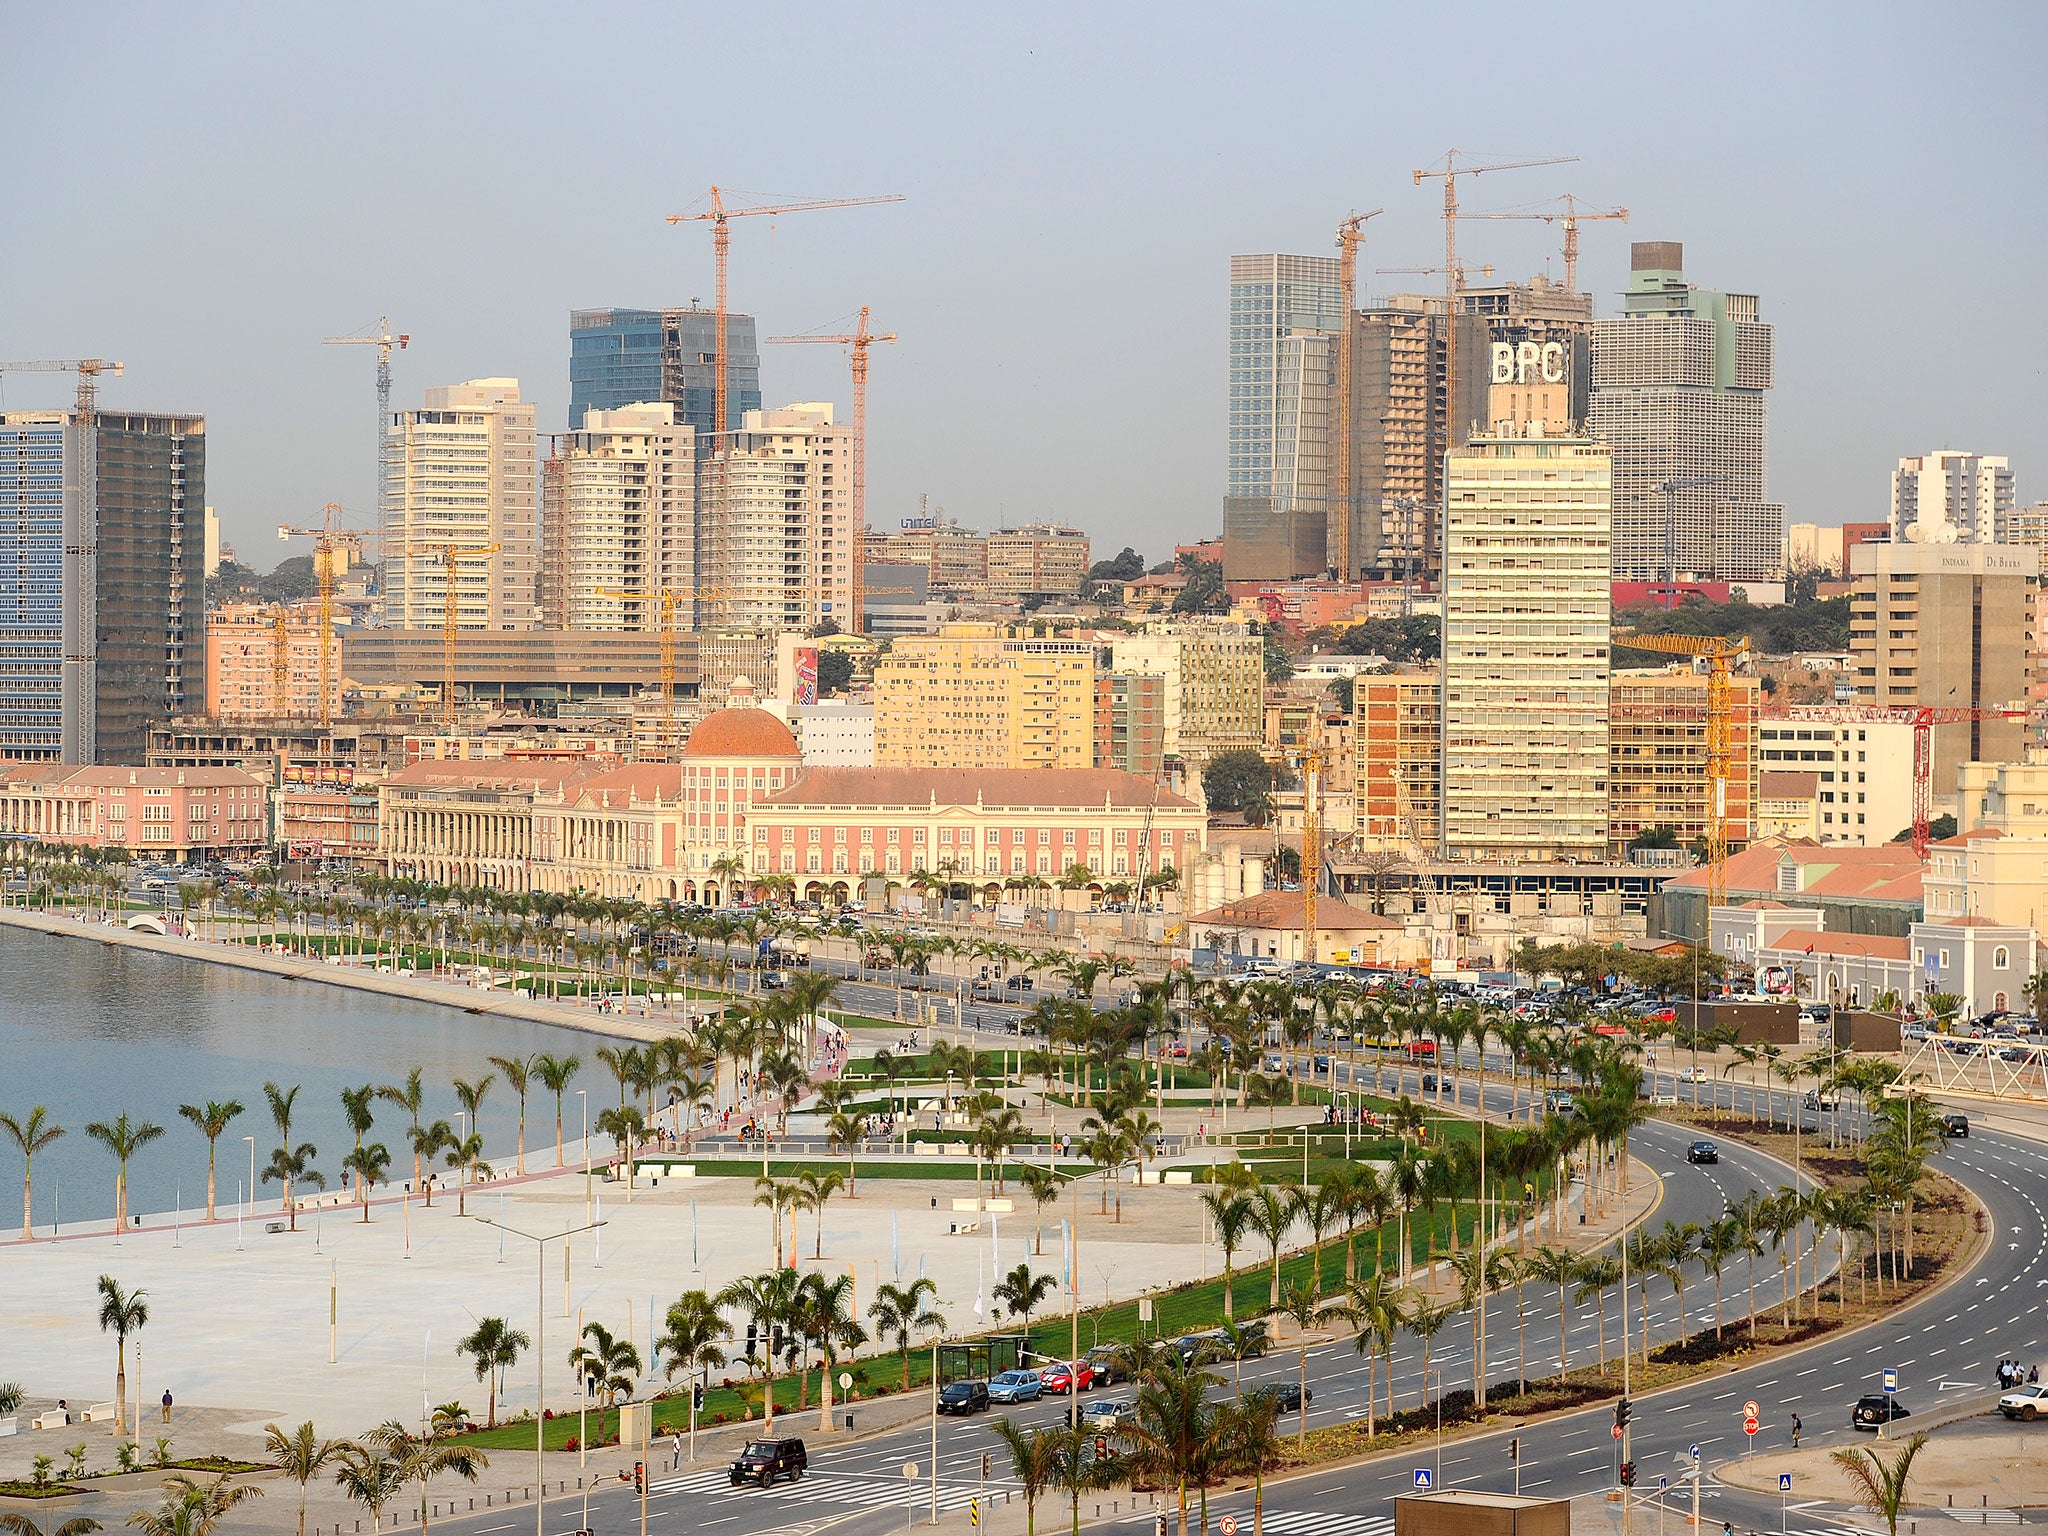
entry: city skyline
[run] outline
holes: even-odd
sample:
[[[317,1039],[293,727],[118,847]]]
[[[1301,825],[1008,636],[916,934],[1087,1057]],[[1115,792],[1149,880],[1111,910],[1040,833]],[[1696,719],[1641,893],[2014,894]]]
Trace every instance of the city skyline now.
[[[17,123],[50,129],[65,111],[72,155],[19,161],[13,185],[46,237],[12,242],[0,262],[0,359],[111,355],[129,366],[103,393],[108,409],[204,412],[216,436],[209,483],[229,540],[267,566],[269,528],[331,500],[373,516],[370,358],[318,344],[387,314],[413,341],[395,360],[394,410],[451,379],[519,377],[546,432],[569,424],[566,319],[574,309],[710,301],[709,235],[664,224],[718,181],[781,198],[906,193],[905,205],[742,222],[734,234],[732,304],[777,335],[835,328],[863,303],[904,341],[877,362],[871,393],[869,520],[880,529],[915,511],[919,493],[976,527],[1052,516],[1158,555],[1170,541],[1216,528],[1225,478],[1226,330],[1217,300],[1235,251],[1328,253],[1345,210],[1383,205],[1360,262],[1362,302],[1436,279],[1381,277],[1377,268],[1442,260],[1437,194],[1409,177],[1454,143],[1480,154],[1578,154],[1579,164],[1484,177],[1460,188],[1472,212],[1525,205],[1564,191],[1632,209],[1631,223],[1587,228],[1580,283],[1614,314],[1632,239],[1681,239],[1702,282],[1764,296],[1779,335],[1769,483],[1794,522],[1881,519],[1896,459],[1942,445],[2012,455],[2022,502],[2042,494],[2024,452],[2045,322],[2023,306],[2001,321],[1997,345],[1962,336],[1951,315],[1986,311],[2042,232],[2039,212],[2011,197],[2040,151],[2044,116],[2024,80],[2044,38],[2037,13],[1995,6],[1942,24],[1977,63],[1965,86],[1924,75],[1906,24],[1874,34],[1737,7],[1760,46],[1742,83],[1721,83],[1713,112],[1673,118],[1642,20],[1608,7],[1589,12],[1564,84],[1471,77],[1469,97],[1447,110],[1429,76],[1396,72],[1356,98],[1237,80],[1228,18],[1197,13],[1158,29],[1147,16],[924,19],[906,47],[888,29],[820,13],[815,54],[792,58],[736,20],[690,23],[734,64],[699,83],[699,113],[613,94],[608,73],[542,41],[527,11],[480,32],[457,10],[406,22],[213,12],[173,26],[136,11],[92,45],[94,77],[109,106],[81,115],[69,104],[86,54],[84,24],[68,13],[24,14],[0,70]],[[1473,223],[1459,230],[1463,257],[1510,280],[1561,270],[1554,225]],[[845,358],[826,347],[769,351],[763,404],[849,399]],[[602,99],[618,139],[686,147],[599,191],[591,142],[553,129]],[[418,146],[481,130],[502,140],[453,184]],[[1443,45],[1433,25],[1380,20],[1374,56]],[[8,409],[62,404],[62,377],[7,376]],[[651,44],[684,24],[653,10],[605,14]],[[1238,101],[1229,114],[1187,110],[1210,91]],[[1335,49],[1354,26],[1324,19],[1312,31]],[[1630,130],[1654,109],[1667,131],[1651,143]],[[1115,435],[1069,430],[1105,416],[1127,424]],[[1905,185],[1920,216],[1898,217]]]

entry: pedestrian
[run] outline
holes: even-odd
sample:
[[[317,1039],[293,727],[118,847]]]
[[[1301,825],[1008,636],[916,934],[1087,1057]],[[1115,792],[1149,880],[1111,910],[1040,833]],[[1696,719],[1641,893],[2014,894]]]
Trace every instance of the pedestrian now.
[[[2039,1380],[2039,1369],[2037,1364],[2029,1368],[2027,1380],[2030,1385],[2038,1384]]]
[[[680,1469],[683,1453],[683,1437],[679,1430],[672,1434],[673,1468]]]
[[[161,1402],[162,1422],[167,1425],[171,1422],[171,1418],[173,1403],[173,1397],[171,1391],[166,1389],[162,1396]]]
[[[1802,1424],[1799,1416],[1796,1412],[1791,1415],[1790,1424],[1793,1448],[1798,1450],[1802,1429]]]

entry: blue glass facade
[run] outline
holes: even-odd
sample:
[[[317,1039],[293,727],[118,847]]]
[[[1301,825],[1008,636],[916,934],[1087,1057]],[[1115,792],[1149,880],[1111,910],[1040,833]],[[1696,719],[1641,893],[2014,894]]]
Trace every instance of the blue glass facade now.
[[[1273,495],[1276,458],[1294,459],[1294,446],[1278,440],[1291,426],[1281,419],[1282,343],[1299,330],[1334,336],[1343,323],[1337,258],[1281,255],[1234,256],[1231,261],[1228,376],[1228,449],[1226,495],[1232,498],[1269,498]]]
[[[11,425],[0,420],[0,760],[53,761],[60,759],[62,732],[62,659],[64,426],[59,422]]]
[[[708,451],[714,418],[715,313],[699,308],[659,311],[617,308],[571,312],[570,429],[581,430],[586,409],[614,410],[637,403],[670,402],[676,406],[678,420],[697,428],[699,448]],[[745,411],[762,408],[756,320],[750,315],[729,314],[727,324],[728,426],[737,428]]]

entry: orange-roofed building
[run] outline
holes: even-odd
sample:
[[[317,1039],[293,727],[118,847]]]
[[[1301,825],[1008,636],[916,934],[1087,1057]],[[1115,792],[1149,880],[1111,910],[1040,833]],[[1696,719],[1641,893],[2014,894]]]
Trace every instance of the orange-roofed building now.
[[[36,764],[0,767],[0,835],[65,846],[126,849],[170,862],[185,862],[195,856],[237,856],[258,852],[270,843],[267,790],[261,780],[236,768],[165,768]]]
[[[1695,868],[1664,882],[1652,908],[1652,931],[1709,943],[1717,952],[1731,953],[1721,935],[1724,924],[1734,923],[1730,931],[1751,931],[1755,925],[1730,916],[1751,900],[1772,900],[1824,914],[1827,931],[1877,933],[1903,937],[1923,914],[1923,864],[1906,842],[1865,847],[1772,837],[1729,856],[1726,865],[1726,907],[1716,909],[1711,933],[1706,908],[1708,870]]]

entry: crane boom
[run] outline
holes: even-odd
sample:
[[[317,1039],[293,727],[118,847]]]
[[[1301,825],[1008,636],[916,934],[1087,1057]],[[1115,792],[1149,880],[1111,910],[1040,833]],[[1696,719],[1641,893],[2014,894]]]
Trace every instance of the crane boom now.
[[[82,423],[90,421],[95,411],[97,379],[102,375],[121,376],[125,370],[122,362],[99,359],[67,359],[0,363],[0,375],[10,372],[34,373],[77,373],[76,412]]]
[[[1356,301],[1356,266],[1365,222],[1385,211],[1382,207],[1362,214],[1354,212],[1341,221],[1336,232],[1340,257],[1340,324],[1337,364],[1338,399],[1333,447],[1337,516],[1337,534],[1333,561],[1339,581],[1352,581],[1351,542],[1356,519],[1352,493],[1352,384],[1351,371]]]
[[[378,418],[375,444],[376,494],[381,526],[387,497],[388,449],[392,381],[391,356],[393,349],[404,350],[409,347],[410,333],[392,333],[387,315],[375,321],[375,334],[361,334],[323,338],[322,345],[374,346],[378,348],[376,379]]]

